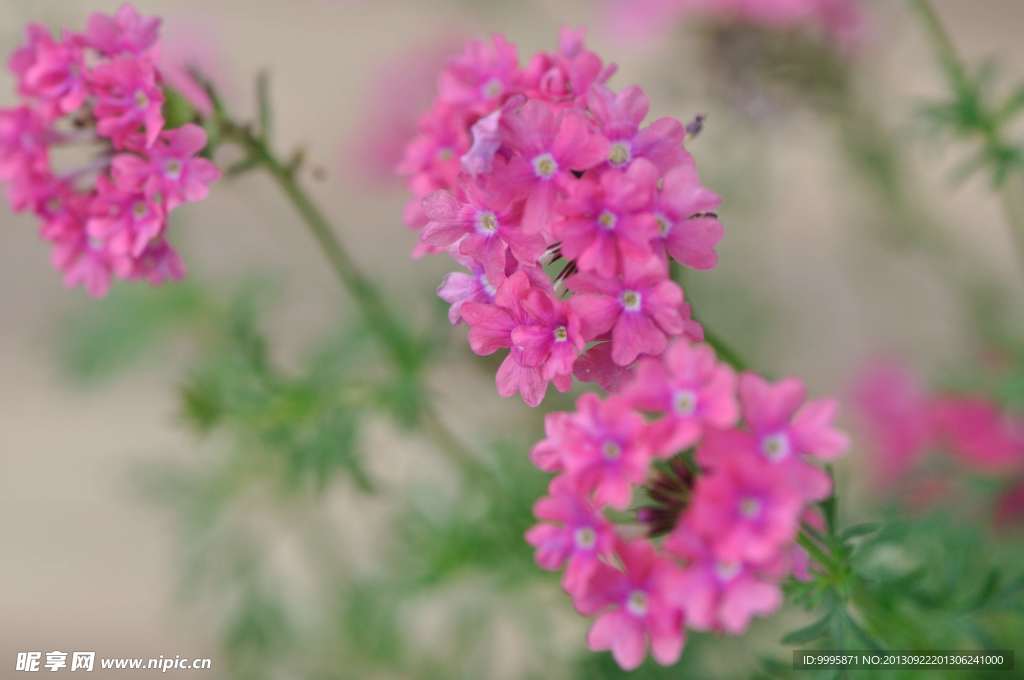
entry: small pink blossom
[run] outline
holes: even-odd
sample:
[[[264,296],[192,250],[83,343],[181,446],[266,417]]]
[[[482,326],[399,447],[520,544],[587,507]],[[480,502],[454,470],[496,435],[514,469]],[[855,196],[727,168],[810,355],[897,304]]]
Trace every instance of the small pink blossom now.
[[[831,460],[845,452],[849,445],[847,436],[833,427],[832,422],[838,405],[834,399],[805,402],[805,388],[799,380],[792,378],[781,380],[773,384],[752,373],[745,373],[740,377],[739,392],[744,416],[757,437],[760,450],[767,459],[775,461],[783,460],[791,456],[811,455],[824,460]]]
[[[706,345],[692,345],[684,339],[675,341],[660,359],[644,359],[638,362],[635,378],[625,387],[624,395],[636,407],[642,410],[657,412],[664,415],[651,427],[658,433],[654,436],[663,452],[670,455],[694,445],[702,434],[704,427],[727,428],[735,424],[740,414],[735,396],[736,376],[732,369],[724,364],[717,362],[712,348]]]
[[[678,661],[684,645],[684,612],[675,601],[673,593],[679,587],[680,569],[671,561],[663,558],[645,541],[628,542],[621,540],[616,544],[616,553],[622,565],[621,571],[602,563],[597,569],[584,594],[576,595],[575,602],[580,613],[597,617],[588,634],[588,646],[595,651],[610,650],[617,663],[625,670],[633,670],[643,662],[649,642],[652,655],[659,664],[670,665]]]
[[[124,52],[135,56],[141,56],[154,47],[159,37],[161,19],[154,17],[145,17],[139,14],[132,5],[126,4],[121,6],[113,16],[97,13],[90,15],[84,38],[90,46],[107,56],[113,56]]]
[[[799,529],[799,521],[806,497],[786,468],[773,465],[755,455],[736,454],[717,456],[709,473],[699,479],[693,495],[689,517],[693,529],[702,535],[713,538],[716,558],[728,562],[748,561],[763,562],[776,557],[784,546],[793,542]]]
[[[602,401],[593,394],[583,394],[577,402],[577,411],[569,422],[560,424],[567,426],[565,435],[561,440],[560,462],[569,478],[585,490],[594,492],[594,501],[599,507],[608,506],[621,510],[626,508],[631,500],[633,486],[646,479],[651,455],[648,440],[647,424],[640,414],[632,410],[624,399],[614,396]]]
[[[1001,472],[1024,469],[1024,417],[1005,411],[984,397],[971,397],[949,396],[938,399],[932,407],[933,421],[940,439],[946,443],[952,454],[966,464],[979,470]]]
[[[697,631],[721,631],[735,636],[744,633],[753,617],[771,614],[781,606],[783,598],[778,582],[781,576],[778,567],[770,562],[764,565],[742,560],[730,561],[721,559],[717,554],[714,537],[700,534],[684,523],[679,525],[666,541],[666,549],[684,561],[685,568],[677,580],[672,596],[686,613],[686,624]]]
[[[663,174],[679,164],[693,163],[683,145],[686,130],[678,120],[666,117],[656,120],[644,129],[640,127],[649,110],[649,100],[641,88],[634,86],[615,93],[603,85],[595,85],[589,90],[587,102],[609,144],[608,163],[613,167],[624,168],[637,158],[647,159]]]
[[[649,210],[658,179],[657,167],[642,159],[632,163],[626,171],[610,170],[602,173],[598,179],[584,178],[568,185],[565,198],[557,204],[558,220],[554,223],[553,236],[561,243],[560,250],[563,256],[574,261],[582,272],[594,272],[605,277],[612,277],[622,271],[626,260],[644,261],[652,256],[651,240],[656,234],[657,226],[654,216]]]
[[[187,124],[178,129],[163,131],[148,150],[146,158],[131,154],[121,154],[114,158],[112,165],[112,175],[122,189],[139,189],[151,196],[162,196],[166,201],[168,209],[173,209],[184,202],[196,202],[206,198],[211,184],[221,177],[220,170],[210,161],[197,155],[206,147],[207,135],[199,125]]]
[[[655,242],[657,252],[668,255],[681,264],[697,269],[712,269],[717,263],[716,245],[721,241],[724,230],[715,212],[720,204],[720,198],[700,183],[695,167],[691,161],[676,166],[664,176],[660,190],[656,194],[652,208],[657,226]]]
[[[680,335],[688,330],[689,309],[685,306],[682,288],[667,278],[666,270],[653,258],[639,264],[626,266],[623,278],[608,278],[586,273],[576,274],[566,284],[576,294],[572,299],[572,306],[581,319],[583,333],[586,338],[596,338],[609,331],[612,335],[612,359],[620,366],[630,365],[641,354],[659,355],[668,347],[668,337]]]
[[[518,59],[516,47],[500,35],[495,34],[490,41],[476,40],[468,41],[462,53],[449,61],[439,80],[439,99],[447,103],[464,107],[477,113],[488,113],[516,86],[518,78]]]
[[[505,112],[501,119],[503,142],[515,155],[502,179],[510,189],[526,196],[523,225],[527,232],[542,233],[548,231],[559,182],[573,178],[572,172],[585,170],[603,162],[607,153],[607,141],[597,133],[587,119],[578,111],[570,109],[560,111],[542,101],[530,100],[517,109]]]
[[[535,547],[537,564],[550,571],[565,567],[562,584],[568,593],[579,593],[588,583],[594,572],[601,564],[600,559],[611,555],[615,537],[612,526],[573,484],[568,477],[556,477],[551,483],[548,496],[540,499],[534,506],[534,514],[541,522],[530,529],[526,535],[527,542]]]
[[[93,110],[97,118],[97,133],[111,139],[117,148],[129,148],[132,137],[141,127],[144,131],[144,149],[152,146],[164,125],[162,110],[164,98],[157,82],[157,73],[153,64],[127,55],[115,58],[99,65],[89,73],[89,84],[96,96],[96,103]]]
[[[492,253],[490,257],[486,257],[479,260],[458,254],[454,256],[457,262],[470,271],[467,272],[452,272],[445,276],[437,291],[439,297],[450,304],[448,318],[453,325],[462,320],[461,307],[468,302],[493,304],[498,289],[506,279],[506,253]]]
[[[98,186],[98,193],[91,205],[91,215],[86,225],[89,237],[105,244],[112,256],[119,257],[138,257],[144,252],[149,243],[159,236],[164,228],[166,216],[163,201],[138,191],[124,191],[115,187],[112,182],[101,177]]]

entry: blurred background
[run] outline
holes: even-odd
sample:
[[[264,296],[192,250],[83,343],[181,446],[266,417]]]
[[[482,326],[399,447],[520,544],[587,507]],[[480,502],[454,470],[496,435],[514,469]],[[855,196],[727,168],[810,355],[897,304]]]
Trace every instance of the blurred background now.
[[[317,376],[373,365],[373,343],[359,333],[352,306],[281,194],[258,172],[219,184],[207,200],[176,212],[174,230],[191,275],[180,287],[118,289],[102,303],[63,288],[31,218],[0,211],[0,607],[0,656],[6,665],[18,650],[96,650],[100,655],[212,657],[217,677],[612,677],[611,666],[584,656],[583,627],[552,576],[536,571],[521,533],[545,482],[530,471],[525,454],[542,433],[540,414],[494,394],[492,364],[471,357],[461,329],[449,330],[433,292],[449,266],[444,258],[409,259],[416,236],[402,225],[403,186],[382,172],[383,149],[408,139],[408,113],[430,101],[431,70],[467,36],[500,32],[519,45],[521,61],[538,49],[555,49],[560,25],[587,27],[590,47],[620,67],[612,85],[641,84],[652,98],[652,117],[706,115],[704,131],[689,144],[706,184],[722,196],[726,234],[715,271],[687,273],[687,293],[699,316],[768,375],[801,375],[814,393],[847,396],[860,371],[874,355],[897,356],[922,377],[970,369],[987,348],[985,338],[1019,324],[1024,280],[1003,213],[984,173],[957,181],[955,168],[969,149],[943,138],[915,112],[946,89],[929,44],[902,2],[864,3],[866,22],[860,44],[841,56],[807,57],[789,37],[746,36],[701,20],[679,21],[666,31],[627,39],[600,3],[577,0],[472,1],[298,0],[289,3],[138,0],[140,12],[163,17],[164,53],[203,65],[235,111],[249,113],[257,70],[270,74],[279,149],[305,148],[305,180],[358,260],[407,319],[436,338],[437,358],[428,374],[432,397],[449,425],[507,469],[510,497],[496,506],[465,507],[455,475],[399,417],[359,415],[335,438],[349,448],[312,476],[297,462],[299,481],[283,492],[251,470],[278,469],[267,457],[245,458],[257,447],[283,446],[271,424],[255,435],[220,426],[204,386],[250,395],[232,372],[238,343],[256,342],[274,370],[314,386]],[[1024,73],[1024,5],[1013,0],[934,2],[968,62],[994,57],[1010,79]],[[80,28],[91,11],[113,11],[120,3],[6,0],[0,5],[0,53],[19,45],[26,22]],[[777,642],[782,624],[770,618],[744,638],[693,644],[693,664],[708,643],[715,651],[699,677],[728,677]],[[869,518],[886,507],[861,438],[838,476],[850,517]],[[389,80],[408,78],[401,107],[387,109]],[[241,407],[247,418],[271,418],[254,396]],[[12,78],[0,75],[0,106],[14,103]],[[844,410],[844,424],[858,433],[853,406]],[[544,411],[570,403],[551,397]]]

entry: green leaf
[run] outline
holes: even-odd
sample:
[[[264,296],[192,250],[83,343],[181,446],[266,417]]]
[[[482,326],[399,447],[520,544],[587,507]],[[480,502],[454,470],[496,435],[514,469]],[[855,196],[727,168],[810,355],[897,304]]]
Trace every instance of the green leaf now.
[[[170,87],[163,87],[164,102],[162,110],[166,129],[174,129],[198,120],[198,113],[186,97]]]
[[[781,644],[788,645],[797,645],[816,640],[824,636],[828,632],[830,623],[833,615],[833,611],[828,611],[823,617],[804,627],[787,633],[781,640]]]
[[[861,523],[849,527],[843,530],[840,534],[840,541],[846,542],[852,539],[869,535],[878,531],[883,526],[879,523]]]

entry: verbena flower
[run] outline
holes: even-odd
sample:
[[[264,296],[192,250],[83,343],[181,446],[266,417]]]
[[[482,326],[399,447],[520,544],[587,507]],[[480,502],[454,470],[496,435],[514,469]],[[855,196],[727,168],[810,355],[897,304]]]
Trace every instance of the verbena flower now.
[[[408,145],[398,171],[407,177],[414,197],[406,211],[406,224],[420,233],[414,256],[446,251],[474,274],[451,274],[438,292],[452,304],[450,319],[469,323],[474,352],[487,353],[505,347],[511,350],[496,379],[502,395],[519,393],[529,405],[537,405],[548,385],[567,390],[574,376],[608,384],[639,357],[658,357],[675,337],[702,338],[680,287],[669,279],[668,258],[702,270],[716,264],[715,248],[723,233],[716,212],[720,199],[701,185],[689,152],[682,145],[686,134],[682,122],[666,117],[645,125],[650,101],[638,86],[616,92],[607,85],[615,69],[584,46],[582,32],[563,30],[558,51],[535,55],[520,67],[515,47],[501,36],[470,42],[437,79],[439,93]],[[494,300],[504,279],[523,271],[532,288],[531,300],[549,299],[564,321],[578,323],[579,333],[552,346],[546,328],[563,336],[561,320],[539,321]],[[481,338],[485,333],[503,338],[482,352]],[[511,339],[513,327],[524,342]],[[538,354],[548,357],[536,367]]]
[[[685,628],[741,635],[754,617],[770,614],[781,606],[784,578],[810,579],[813,572],[809,555],[795,542],[803,522],[824,530],[823,519],[812,504],[828,495],[832,482],[804,447],[795,445],[784,458],[766,456],[762,450],[764,425],[772,432],[788,431],[809,406],[816,451],[824,440],[830,455],[838,455],[845,442],[814,402],[802,406],[805,391],[799,381],[791,379],[772,384],[745,373],[739,381],[731,369],[717,361],[712,348],[680,339],[658,359],[644,359],[616,393],[602,399],[590,393],[580,397],[574,412],[549,414],[545,421],[546,436],[530,454],[537,467],[556,474],[548,496],[534,510],[540,523],[526,535],[544,569],[567,568],[563,584],[581,613],[596,618],[587,641],[594,650],[609,649],[624,669],[639,666],[649,644],[656,662],[675,663],[682,649]],[[616,524],[605,511],[635,507],[635,518],[646,530],[638,535],[636,523]],[[751,407],[741,411],[739,403],[744,395]]]
[[[26,42],[8,60],[22,102],[16,107],[0,110],[0,181],[6,182],[9,201],[15,211],[33,211],[41,222],[40,235],[53,245],[53,264],[63,272],[66,285],[82,285],[93,296],[105,295],[113,278],[146,280],[154,284],[183,276],[183,265],[166,238],[168,214],[182,203],[202,200],[221,173],[211,162],[198,156],[206,145],[206,133],[196,124],[168,130],[163,114],[164,84],[156,59],[160,19],[141,17],[129,4],[112,16],[92,14],[84,32],[64,31],[58,40],[38,24],[27,27]],[[93,156],[76,167],[53,167],[54,151],[62,147],[86,148]]]

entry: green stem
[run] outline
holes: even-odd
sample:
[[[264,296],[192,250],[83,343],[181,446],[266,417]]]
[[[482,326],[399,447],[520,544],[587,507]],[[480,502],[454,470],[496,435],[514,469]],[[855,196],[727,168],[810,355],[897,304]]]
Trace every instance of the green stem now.
[[[220,128],[224,138],[241,146],[250,158],[266,169],[299,214],[303,222],[319,245],[339,281],[357,303],[372,332],[381,340],[397,368],[403,372],[413,372],[419,368],[419,347],[405,327],[390,311],[390,307],[374,284],[362,274],[351,256],[337,237],[334,229],[321,210],[296,179],[294,170],[274,153],[263,137],[256,135],[248,127],[239,125],[220,111]],[[430,402],[424,401],[421,406],[422,422],[433,437],[439,451],[449,459],[467,479],[482,480],[492,475],[489,470],[459,439],[445,424]]]
[[[959,95],[966,94],[980,102],[980,94],[978,86],[970,76],[950,35],[929,0],[910,0],[911,5],[919,16],[922,24],[931,41],[950,84]],[[1011,230],[1011,237],[1017,249],[1020,262],[1024,267],[1024,215],[1018,210],[1008,182],[1004,181],[998,191],[1005,218]],[[1003,137],[1001,126],[995,114],[979,103],[976,130],[986,148],[997,156],[1003,151],[1012,147]]]

